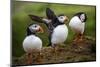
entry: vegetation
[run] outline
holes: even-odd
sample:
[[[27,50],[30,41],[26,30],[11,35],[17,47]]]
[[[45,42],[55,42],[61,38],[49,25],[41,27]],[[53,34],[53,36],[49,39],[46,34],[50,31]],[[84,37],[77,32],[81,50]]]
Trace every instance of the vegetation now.
[[[63,63],[68,62],[66,63],[80,62],[84,62],[95,61],[96,59],[96,49],[95,51],[96,47],[93,46],[96,46],[95,41],[96,40],[90,37],[86,36],[85,36],[83,40],[84,41],[78,42],[76,44],[73,42],[72,42],[68,45],[59,46],[61,45],[57,46],[56,47],[54,52],[54,49],[51,47],[43,47],[41,51],[41,55],[40,56],[38,52],[33,52],[32,55],[32,63],[33,65],[38,64],[44,64],[59,63]],[[23,65],[31,65],[27,63],[28,59],[27,60],[28,54],[26,53],[24,54],[20,57],[14,57],[13,60],[13,65],[18,65],[16,66]]]
[[[26,35],[26,30],[27,26],[31,23],[38,23],[33,21],[29,18],[29,16],[27,15],[32,14],[40,16],[46,17],[45,13],[45,9],[48,7],[52,9],[57,15],[62,14],[64,14],[69,17],[69,20],[75,13],[80,12],[84,12],[86,13],[88,18],[86,23],[85,32],[85,36],[89,36],[95,39],[96,39],[96,14],[95,6],[77,5],[62,4],[58,4],[44,3],[27,2],[22,2],[16,1],[17,2],[13,2],[12,7],[12,23],[11,21],[12,25],[12,52],[13,58],[15,57],[19,57],[23,55],[24,53],[25,55],[24,49],[23,51],[22,43]],[[47,29],[45,25],[40,23],[40,24],[43,28],[45,32],[42,34],[38,34],[39,36],[43,41],[43,46],[46,47],[48,43],[48,40],[47,35],[48,37]],[[70,46],[74,36],[74,34],[70,28],[69,29],[68,23],[65,24],[68,26],[69,32],[68,37],[65,43],[66,46]],[[95,48],[96,47],[92,48],[94,52]],[[94,43],[92,44],[96,44],[95,41],[93,41]],[[85,60],[86,60],[86,58],[82,58]],[[69,57],[65,58],[68,59],[68,58]],[[79,58],[81,58],[80,56]],[[74,57],[74,54],[73,55]]]

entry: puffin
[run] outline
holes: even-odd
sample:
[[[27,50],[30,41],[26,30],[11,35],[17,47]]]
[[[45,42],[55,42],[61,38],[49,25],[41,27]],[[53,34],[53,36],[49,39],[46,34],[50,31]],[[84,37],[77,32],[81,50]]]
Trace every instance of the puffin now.
[[[85,12],[79,12],[75,14],[71,19],[69,23],[69,27],[75,32],[75,36],[76,36],[73,41],[76,42],[81,42],[83,40],[83,36],[85,29],[85,25],[87,20],[87,16]]]
[[[31,14],[29,14],[29,18],[30,16],[31,20],[36,21],[36,22],[45,24],[48,29],[48,33],[50,33],[51,32],[53,27],[51,23],[51,19],[46,18],[35,15]]]
[[[43,33],[43,30],[41,26],[37,24],[30,24],[27,28],[27,35],[23,41],[23,47],[24,51],[28,54],[28,62],[26,63],[31,64],[32,62],[32,53],[35,52],[39,52],[39,54],[42,48],[42,40],[35,34],[38,33]]]
[[[50,34],[50,41],[49,45],[50,45],[55,48],[56,45],[64,43],[67,38],[68,34],[68,29],[66,24],[65,23],[67,20],[68,22],[68,17],[63,14],[61,14],[57,16],[56,15],[54,12],[54,10],[53,12],[50,8],[46,8],[46,16],[49,17],[47,18],[52,20],[51,23],[53,27],[53,29],[51,33]]]
[[[48,29],[49,34],[48,39],[49,37],[49,42],[48,46],[50,46],[54,47],[58,44],[62,44],[67,38],[68,34],[68,29],[65,23],[67,20],[68,22],[68,17],[63,14],[61,14],[57,16],[55,15],[54,10],[53,12],[50,8],[46,8],[46,16],[48,17],[44,18],[42,16],[42,18],[38,16],[34,15],[29,15],[32,20],[39,22],[43,22],[45,25],[46,23],[46,25]]]

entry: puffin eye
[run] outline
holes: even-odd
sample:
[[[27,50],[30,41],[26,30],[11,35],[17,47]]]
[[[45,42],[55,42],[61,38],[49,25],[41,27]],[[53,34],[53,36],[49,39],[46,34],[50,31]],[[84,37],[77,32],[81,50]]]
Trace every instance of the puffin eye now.
[[[38,25],[33,26],[36,28],[37,26]]]
[[[60,18],[63,19],[62,15]]]

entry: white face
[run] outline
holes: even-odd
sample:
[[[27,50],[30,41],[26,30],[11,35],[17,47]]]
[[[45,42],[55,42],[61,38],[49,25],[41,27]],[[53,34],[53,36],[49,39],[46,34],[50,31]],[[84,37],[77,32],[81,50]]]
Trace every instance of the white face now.
[[[85,19],[85,14],[81,14],[80,16],[80,20],[83,22]]]
[[[65,16],[59,16],[58,19],[61,23],[65,23],[63,22],[68,18]]]
[[[39,30],[40,26],[36,24],[32,24],[34,25],[29,26],[29,28],[31,32],[35,32]]]

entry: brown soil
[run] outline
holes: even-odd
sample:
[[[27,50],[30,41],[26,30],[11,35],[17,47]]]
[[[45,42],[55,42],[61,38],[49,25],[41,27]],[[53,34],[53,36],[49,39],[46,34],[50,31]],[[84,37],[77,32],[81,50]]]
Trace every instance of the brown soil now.
[[[40,56],[38,52],[34,53],[33,54],[32,61],[33,59],[32,64],[47,64],[51,63],[49,64],[54,63],[62,63],[69,62],[67,63],[72,62],[82,62],[91,61],[95,61],[96,59],[96,40],[93,38],[87,36],[85,37],[84,37],[83,41],[79,42],[73,42],[67,45],[66,43],[66,45],[62,45],[56,46],[55,51],[54,48],[50,47],[43,47],[42,52],[41,50]],[[27,63],[27,54],[24,54],[23,56],[15,58],[13,58],[13,62],[12,60],[13,65],[26,65]]]

